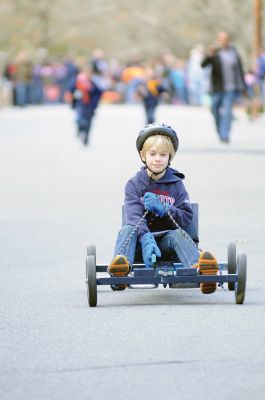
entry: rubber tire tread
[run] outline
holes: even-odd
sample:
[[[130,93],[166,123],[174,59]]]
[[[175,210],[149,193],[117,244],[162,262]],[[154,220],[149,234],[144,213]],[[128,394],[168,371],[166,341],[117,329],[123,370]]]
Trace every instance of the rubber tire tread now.
[[[243,254],[239,254],[237,261],[237,268],[238,282],[236,282],[235,287],[235,296],[236,304],[244,304],[246,286],[247,272],[247,259],[246,254],[242,253]]]
[[[90,307],[96,307],[97,305],[97,292],[96,271],[96,265],[95,258],[93,255],[89,255],[86,257],[86,261],[87,281],[87,293],[88,303]]]
[[[228,248],[228,274],[236,274],[237,266],[237,259],[236,244],[234,243],[229,243]],[[231,291],[235,290],[235,283],[233,282],[228,282],[228,287],[229,291]]]

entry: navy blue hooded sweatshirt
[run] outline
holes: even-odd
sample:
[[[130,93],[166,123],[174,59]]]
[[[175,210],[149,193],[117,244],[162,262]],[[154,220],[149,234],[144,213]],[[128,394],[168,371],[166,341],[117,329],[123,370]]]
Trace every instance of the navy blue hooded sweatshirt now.
[[[182,229],[186,230],[191,222],[193,215],[188,193],[187,192],[182,181],[185,177],[183,174],[169,167],[167,168],[163,177],[156,181],[151,179],[148,175],[145,167],[142,167],[133,178],[128,181],[125,188],[125,205],[126,223],[130,225],[136,225],[139,221],[145,211],[143,203],[143,197],[146,192],[151,192],[155,194],[160,198],[161,202],[170,206],[169,210],[170,213]],[[150,212],[145,219],[140,225],[138,229],[138,240],[147,232],[163,232],[176,229],[176,227],[167,215],[161,218]]]

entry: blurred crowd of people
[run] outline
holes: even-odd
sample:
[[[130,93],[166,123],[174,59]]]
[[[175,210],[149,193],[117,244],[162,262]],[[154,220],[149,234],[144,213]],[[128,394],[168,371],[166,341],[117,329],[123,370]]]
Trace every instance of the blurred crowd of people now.
[[[133,104],[141,101],[141,92],[139,96],[138,86],[147,80],[159,81],[160,85],[168,95],[164,100],[170,103],[200,105],[207,101],[206,97],[208,90],[208,71],[203,70],[200,65],[203,54],[202,46],[198,46],[191,51],[189,60],[180,59],[169,52],[153,61],[132,60],[125,65],[114,59],[110,60],[106,59],[102,50],[96,49],[87,60],[77,59],[56,59],[40,54],[32,60],[23,50],[12,60],[9,60],[5,54],[0,52],[0,105],[7,105],[24,106],[30,104],[55,104],[65,102],[65,94],[69,89],[79,73],[87,64],[91,65],[93,73],[99,75],[106,80],[105,88],[102,101],[114,103],[122,103]]]
[[[100,76],[102,81],[104,80],[104,92],[101,99],[103,102],[132,104],[141,102],[143,93],[143,83],[153,82],[159,82],[160,90],[168,95],[161,97],[163,101],[172,104],[204,105],[209,103],[208,93],[210,89],[210,68],[202,68],[201,63],[204,57],[204,49],[200,44],[190,51],[189,58],[185,60],[179,58],[169,51],[153,61],[133,60],[124,65],[115,59],[107,60],[102,50],[96,49],[88,59],[56,59],[49,57],[45,51],[41,52],[32,60],[25,51],[21,51],[13,60],[9,60],[6,54],[0,51],[0,106],[6,105],[23,106],[30,104],[58,104],[66,101],[65,95],[71,87],[77,76],[87,65],[91,66],[93,74]],[[265,73],[265,51],[261,53],[252,69],[246,70],[245,78],[249,96],[255,99],[255,105],[251,113],[257,112],[259,98],[264,105],[265,99],[264,77]]]
[[[30,57],[26,51],[20,51],[14,59],[9,59],[6,53],[0,51],[0,108],[11,105],[23,107],[27,105],[46,104],[57,104],[69,102],[69,94],[78,76],[89,67],[91,74],[102,92],[100,96],[101,102],[134,104],[142,102],[145,108],[147,122],[152,122],[155,118],[155,108],[159,102],[164,102],[169,104],[202,106],[201,105],[211,105],[212,99],[209,95],[212,83],[211,76],[213,65],[202,66],[209,49],[204,49],[202,45],[197,45],[190,52],[188,59],[184,60],[169,52],[153,60],[131,60],[127,64],[123,64],[116,59],[108,60],[101,49],[94,50],[89,58],[57,59],[48,55],[47,49],[38,49],[34,57]],[[250,119],[254,119],[264,110],[265,100],[265,51],[261,50],[257,58],[251,64],[251,68],[244,68],[244,78],[246,87],[247,99],[244,103]]]

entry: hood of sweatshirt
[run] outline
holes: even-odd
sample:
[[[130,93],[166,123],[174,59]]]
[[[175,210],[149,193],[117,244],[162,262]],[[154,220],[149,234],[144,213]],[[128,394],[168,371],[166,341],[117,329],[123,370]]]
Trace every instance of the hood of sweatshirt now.
[[[139,191],[147,187],[152,183],[155,183],[156,185],[163,184],[174,183],[185,179],[185,175],[182,173],[170,167],[167,168],[165,173],[163,177],[158,180],[154,180],[148,176],[146,169],[146,167],[141,167],[141,168],[137,173],[133,179],[140,183]]]

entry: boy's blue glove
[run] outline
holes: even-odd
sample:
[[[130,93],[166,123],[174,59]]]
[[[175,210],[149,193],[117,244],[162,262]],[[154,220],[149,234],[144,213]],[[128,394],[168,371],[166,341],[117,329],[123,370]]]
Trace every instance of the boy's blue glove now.
[[[155,213],[156,214],[160,217],[163,217],[167,212],[167,210],[160,200],[155,194],[150,192],[146,192],[144,196],[144,207],[148,210]]]
[[[154,236],[154,235],[149,232],[145,234],[144,234],[140,240],[142,248],[142,255],[144,263],[147,269],[152,267],[151,258],[152,260],[152,254],[156,254],[157,257],[161,257],[161,252],[155,241]]]

